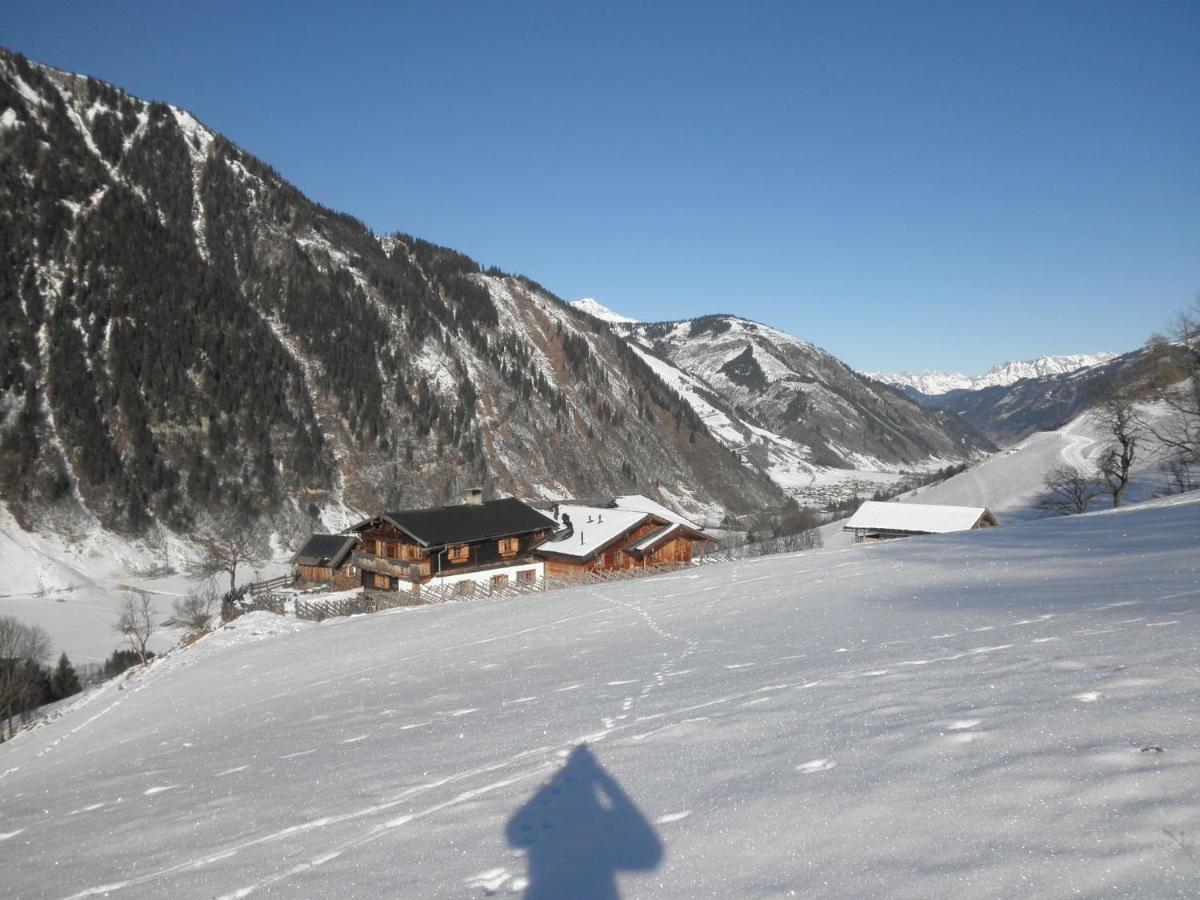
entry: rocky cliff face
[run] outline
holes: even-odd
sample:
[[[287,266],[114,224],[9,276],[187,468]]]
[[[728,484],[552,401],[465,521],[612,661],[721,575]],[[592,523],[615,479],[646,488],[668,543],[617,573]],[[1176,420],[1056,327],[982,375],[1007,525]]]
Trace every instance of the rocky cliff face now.
[[[764,474],[741,463],[621,337],[526,279],[480,268],[461,254],[403,235],[377,238],[357,221],[314,204],[262,163],[172,106],[141,101],[107,84],[50,69],[0,51],[0,312],[6,328],[0,347],[0,496],[26,525],[55,509],[83,509],[107,526],[135,532],[160,524],[185,533],[233,516],[272,522],[282,533],[359,511],[445,502],[469,483],[526,497],[644,492],[691,509],[744,511],[781,502],[782,494]]]

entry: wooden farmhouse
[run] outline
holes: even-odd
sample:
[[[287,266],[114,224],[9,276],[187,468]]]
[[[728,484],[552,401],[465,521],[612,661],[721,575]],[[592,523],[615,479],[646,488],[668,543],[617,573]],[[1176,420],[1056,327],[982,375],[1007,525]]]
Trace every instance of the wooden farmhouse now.
[[[690,563],[695,553],[703,554],[704,545],[713,540],[695,528],[654,513],[640,510],[558,503],[552,512],[559,525],[558,531],[535,549],[535,555],[544,561],[547,575],[567,575],[593,571],[609,571],[661,565],[677,565]]]
[[[843,527],[843,531],[853,532],[854,544],[908,536],[965,531],[998,525],[995,517],[987,508],[909,503],[865,501]]]
[[[357,535],[335,535],[313,533],[291,561],[298,581],[314,583],[328,583],[336,588],[345,589],[357,586],[360,582],[359,570],[352,560],[352,551],[359,541]]]
[[[361,544],[352,559],[362,574],[362,584],[366,589],[418,591],[423,584],[458,584],[462,593],[470,593],[478,586],[505,587],[512,583],[540,580],[544,570],[542,562],[531,555],[533,549],[552,534],[558,523],[523,502],[510,498],[483,502],[480,490],[467,491],[462,505],[384,513],[353,526]]]

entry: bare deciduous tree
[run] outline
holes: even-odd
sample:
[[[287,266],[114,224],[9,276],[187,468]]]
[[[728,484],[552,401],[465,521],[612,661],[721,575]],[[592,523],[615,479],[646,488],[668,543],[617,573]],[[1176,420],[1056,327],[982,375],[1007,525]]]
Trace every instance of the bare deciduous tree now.
[[[251,559],[255,549],[254,533],[245,527],[233,526],[225,530],[219,535],[199,540],[202,550],[202,558],[190,567],[190,573],[197,576],[212,579],[221,574],[229,574],[229,591],[235,590],[237,571]]]
[[[1043,482],[1047,491],[1038,498],[1037,505],[1042,512],[1048,515],[1068,515],[1086,512],[1091,502],[1103,492],[1096,477],[1075,466],[1067,465],[1054,469],[1048,473]]]
[[[4,740],[6,731],[11,734],[13,719],[38,703],[37,682],[38,668],[49,654],[51,646],[50,637],[42,628],[23,624],[11,616],[0,615],[0,714],[0,741]]]
[[[205,582],[195,588],[186,595],[173,602],[173,621],[176,625],[186,628],[192,633],[201,633],[207,630],[213,616],[217,600],[214,588],[211,582]]]
[[[147,661],[147,644],[155,629],[154,611],[148,592],[138,591],[126,594],[119,611],[118,620],[113,629],[124,636],[131,649],[138,653],[140,659],[143,664]]]
[[[1133,396],[1127,386],[1111,381],[1100,386],[1094,394],[1095,404],[1093,411],[1101,428],[1109,437],[1109,441],[1097,460],[1097,468],[1113,499],[1113,507],[1119,507],[1132,476],[1132,469],[1144,431]]]
[[[1170,411],[1170,415],[1160,424],[1154,426],[1152,432],[1159,442],[1186,466],[1200,464],[1200,296],[1189,309],[1178,314],[1166,336],[1155,336],[1150,343],[1159,350],[1161,364],[1168,369],[1157,391],[1156,398]]]
[[[1196,480],[1196,474],[1193,470],[1196,464],[1184,456],[1176,456],[1163,462],[1160,467],[1166,479],[1165,494],[1171,494],[1184,493],[1200,487]]]

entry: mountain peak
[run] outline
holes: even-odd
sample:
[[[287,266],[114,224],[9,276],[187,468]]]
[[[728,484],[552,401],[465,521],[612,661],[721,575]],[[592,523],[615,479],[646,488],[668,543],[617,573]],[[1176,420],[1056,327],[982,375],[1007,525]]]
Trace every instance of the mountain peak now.
[[[943,394],[953,390],[976,390],[988,387],[1006,386],[1027,378],[1038,378],[1050,375],[1064,374],[1104,363],[1114,358],[1115,354],[1104,351],[1092,354],[1078,354],[1040,357],[1030,360],[1014,362],[1007,361],[991,367],[983,375],[974,376],[929,370],[918,373],[907,372],[887,373],[865,373],[868,377],[901,387],[908,387],[930,396]]]
[[[633,324],[638,322],[639,320],[620,314],[603,305],[593,298],[587,297],[570,302],[571,306],[603,321],[620,324]]]

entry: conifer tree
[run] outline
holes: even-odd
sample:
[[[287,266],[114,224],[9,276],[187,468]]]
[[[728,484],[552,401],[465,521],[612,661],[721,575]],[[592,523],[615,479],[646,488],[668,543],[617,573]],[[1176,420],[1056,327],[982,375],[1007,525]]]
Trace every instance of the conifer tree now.
[[[54,695],[58,700],[80,692],[82,688],[77,673],[64,650],[51,676],[51,685]]]

